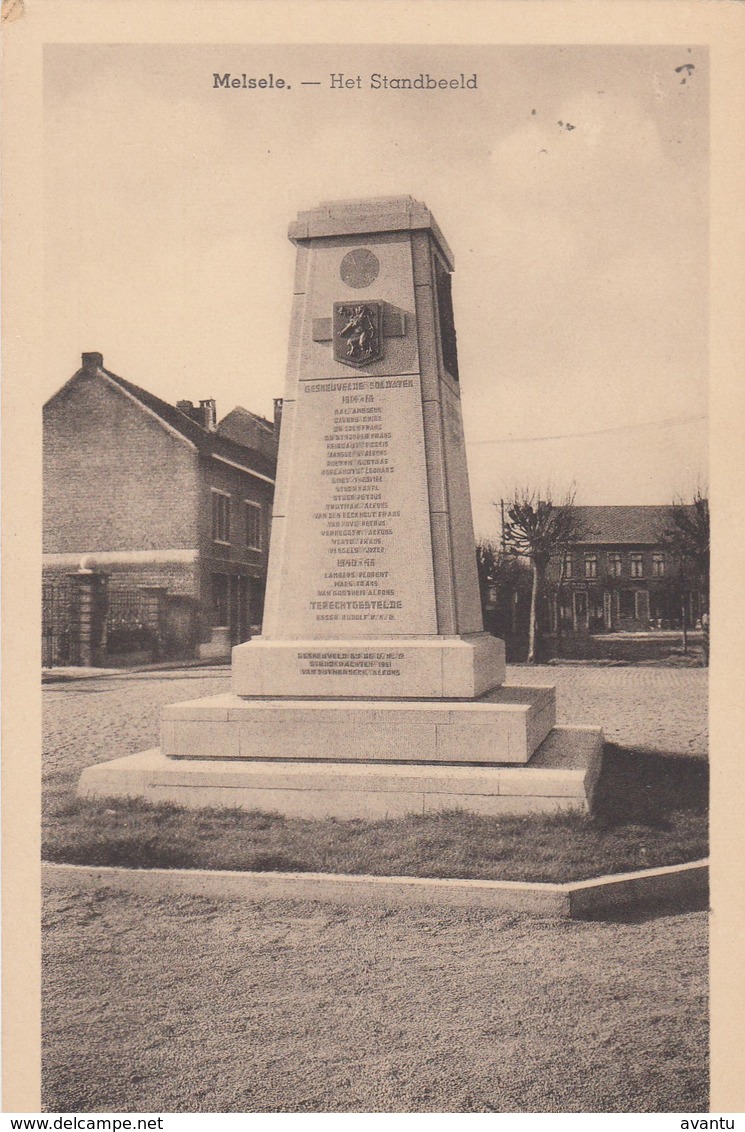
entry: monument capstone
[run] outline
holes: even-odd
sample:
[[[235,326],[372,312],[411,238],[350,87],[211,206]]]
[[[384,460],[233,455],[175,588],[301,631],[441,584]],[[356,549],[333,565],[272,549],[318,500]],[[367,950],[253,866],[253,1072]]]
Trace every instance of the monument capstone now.
[[[190,805],[233,805],[310,816],[381,816],[458,806],[488,814],[589,805],[600,764],[602,734],[596,728],[555,728],[555,689],[505,685],[504,643],[483,631],[460,400],[460,379],[451,287],[453,256],[433,216],[423,203],[404,197],[328,202],[299,215],[288,232],[298,251],[262,636],[233,649],[231,694],[168,706],[162,715],[162,748],[86,769],[79,784],[82,795],[138,795]]]

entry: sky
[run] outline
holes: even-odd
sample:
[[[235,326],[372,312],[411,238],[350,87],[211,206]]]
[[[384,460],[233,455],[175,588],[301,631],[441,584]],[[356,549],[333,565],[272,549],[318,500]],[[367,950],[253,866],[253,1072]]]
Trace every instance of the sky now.
[[[698,47],[219,46],[60,44],[45,47],[45,301],[43,401],[78,369],[81,351],[101,351],[107,368],[170,401],[215,397],[220,417],[238,404],[268,416],[283,390],[295,252],[285,233],[296,213],[327,199],[410,194],[430,206],[455,255],[454,296],[465,432],[476,532],[490,538],[498,532],[498,500],[523,487],[559,497],[574,489],[578,504],[666,503],[707,483],[708,71],[706,50]],[[392,76],[477,77],[477,89],[424,92],[368,89],[372,72]],[[283,76],[290,90],[215,90],[213,73]],[[362,89],[330,90],[330,74],[362,79]]]

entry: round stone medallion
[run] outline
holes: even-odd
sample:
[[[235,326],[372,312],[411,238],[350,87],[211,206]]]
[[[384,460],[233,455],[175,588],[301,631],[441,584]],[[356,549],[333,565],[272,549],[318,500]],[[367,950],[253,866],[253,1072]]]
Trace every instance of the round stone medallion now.
[[[353,288],[365,288],[372,284],[379,274],[380,264],[376,255],[370,250],[366,248],[356,248],[347,253],[342,260],[340,267],[340,275],[345,284]]]

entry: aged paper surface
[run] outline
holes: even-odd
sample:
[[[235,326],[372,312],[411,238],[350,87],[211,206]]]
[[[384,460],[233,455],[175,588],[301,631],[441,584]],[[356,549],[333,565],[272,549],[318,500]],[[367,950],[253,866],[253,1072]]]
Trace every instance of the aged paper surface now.
[[[3,740],[3,928],[4,1110],[39,1110],[40,908],[39,900],[41,405],[77,368],[80,350],[101,349],[123,375],[148,386],[148,370],[212,374],[244,334],[263,374],[232,393],[244,363],[225,377],[222,409],[241,402],[261,413],[282,388],[292,253],[282,229],[298,210],[328,199],[402,191],[430,202],[449,236],[457,215],[459,278],[468,272],[468,244],[490,220],[488,186],[471,180],[467,142],[487,146],[488,98],[496,116],[515,93],[500,78],[518,59],[531,60],[531,85],[524,88],[526,132],[498,150],[493,161],[512,175],[518,195],[526,140],[554,82],[572,70],[558,58],[582,47],[603,53],[616,80],[638,51],[659,53],[660,99],[680,97],[682,80],[710,82],[710,491],[715,524],[712,597],[711,736],[712,800],[712,1112],[736,1112],[745,1109],[742,1075],[745,986],[737,953],[743,918],[742,642],[743,397],[742,327],[745,257],[742,220],[745,90],[745,10],[732,3],[560,3],[504,2],[374,3],[195,3],[32,0],[12,6],[4,23],[3,244]],[[418,105],[422,133],[382,125],[387,105],[369,75],[423,73],[462,76],[490,76],[473,124],[460,103],[436,104],[425,93]],[[132,147],[126,176],[152,186],[152,210],[131,223],[126,182],[109,181],[90,230],[113,233],[103,258],[70,203],[87,176],[100,178],[108,160],[100,138],[108,131]],[[140,325],[127,314],[128,274],[147,261],[143,252],[169,208],[188,210],[188,224],[146,286],[162,305],[162,346],[156,322]],[[120,342],[89,341],[106,309],[81,313],[63,280],[91,270],[123,311]],[[555,217],[539,220],[531,254],[536,272],[560,286],[564,233]],[[227,73],[296,78],[303,90],[264,90],[258,103],[247,89],[215,85],[213,75]],[[488,448],[469,450],[477,531],[488,519],[486,464]],[[705,303],[706,208],[699,203],[687,222],[701,225],[690,312]],[[663,303],[670,295],[661,282],[635,276],[633,256],[618,293]],[[194,275],[208,274],[219,300],[198,310],[198,329],[178,353],[179,333],[196,318]],[[61,109],[71,103],[84,127],[66,158]],[[455,310],[466,357],[478,359],[477,328]],[[655,146],[641,117],[624,139],[627,151]],[[298,117],[308,122],[308,139],[294,165],[282,151],[298,138]],[[540,386],[540,400],[548,403],[573,376],[565,372]],[[529,431],[550,432],[534,405],[520,410]],[[169,182],[174,157],[192,191],[188,198]],[[436,143],[441,175],[436,182],[421,174]],[[271,199],[282,219],[263,234],[263,217]],[[249,130],[255,164],[246,168],[239,143]],[[557,145],[569,140],[575,121],[555,122]],[[192,163],[193,141],[215,165]],[[687,124],[694,131],[707,128],[701,109]],[[236,195],[252,237],[236,224]],[[388,163],[399,177],[395,190],[381,172]],[[598,389],[603,391],[601,343],[597,343]],[[589,104],[573,101],[572,115],[589,114]],[[179,395],[176,386],[156,391],[173,402]],[[207,230],[213,238],[211,259],[205,259]],[[415,175],[407,182],[407,146]],[[653,152],[648,192],[655,193]],[[490,411],[501,413],[498,387]],[[683,313],[680,339],[690,341]],[[257,163],[258,137],[267,160]],[[118,109],[117,85],[128,94]],[[662,386],[660,418],[668,416]],[[644,201],[636,201],[643,230]],[[684,258],[680,275],[695,269]]]

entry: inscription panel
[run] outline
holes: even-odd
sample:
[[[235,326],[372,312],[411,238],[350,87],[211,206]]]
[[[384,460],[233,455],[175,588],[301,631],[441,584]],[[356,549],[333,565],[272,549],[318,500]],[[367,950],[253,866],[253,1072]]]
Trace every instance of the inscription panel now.
[[[307,651],[299,651],[297,659],[301,662],[301,674],[305,676],[332,677],[336,676],[351,677],[401,677],[400,663],[405,659],[405,653],[398,651],[389,651],[369,652],[357,651],[333,652],[329,650],[319,652]]]
[[[437,633],[421,402],[418,377],[306,381],[299,388],[296,409],[293,461],[289,486],[281,604],[278,637],[286,639],[341,639]],[[332,657],[297,657],[307,675],[385,675],[396,672],[395,656],[340,655]]]

